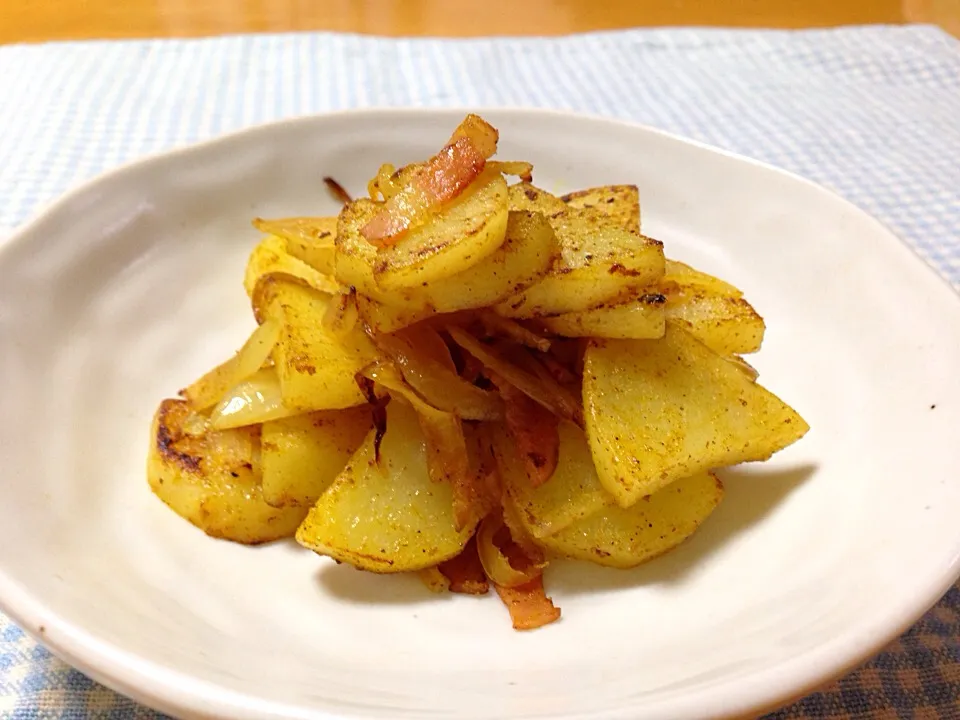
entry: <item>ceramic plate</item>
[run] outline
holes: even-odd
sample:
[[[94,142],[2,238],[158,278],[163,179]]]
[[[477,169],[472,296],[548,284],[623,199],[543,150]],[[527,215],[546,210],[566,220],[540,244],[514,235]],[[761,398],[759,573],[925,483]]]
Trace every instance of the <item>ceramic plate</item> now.
[[[51,649],[101,682],[166,712],[186,717],[263,718],[702,718],[755,712],[785,702],[858,663],[909,626],[948,589],[960,570],[960,443],[960,303],[952,290],[877,221],[828,191],[781,171],[639,126],[547,112],[499,110],[486,114],[501,130],[501,158],[532,160],[539,185],[557,191],[625,181],[640,186],[645,232],[664,241],[668,253],[739,285],[768,322],[767,340],[754,362],[763,382],[799,410],[813,428],[803,440],[767,463],[725,471],[728,497],[693,539],[668,555],[629,573],[564,562],[551,568],[548,588],[563,612],[562,621],[533,633],[515,633],[496,599],[431,595],[415,577],[380,577],[337,566],[287,541],[253,549],[210,539],[168,510],[146,487],[145,460],[151,414],[157,403],[239,347],[253,323],[241,282],[246,256],[258,238],[251,217],[336,212],[320,178],[329,174],[357,193],[381,162],[404,163],[433,153],[461,116],[458,111],[360,111],[273,124],[133,164],[73,192],[16,234],[0,251],[0,459],[0,607]]]

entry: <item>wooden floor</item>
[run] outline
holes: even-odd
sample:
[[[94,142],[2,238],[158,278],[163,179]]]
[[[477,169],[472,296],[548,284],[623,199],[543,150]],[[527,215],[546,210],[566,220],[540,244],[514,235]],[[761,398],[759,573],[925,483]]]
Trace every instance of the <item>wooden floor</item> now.
[[[834,26],[848,24],[921,22],[936,23],[960,38],[960,0],[4,0],[0,5],[0,43],[96,38],[151,37],[193,37],[233,33],[328,30],[387,35],[477,36],[482,35],[559,34],[636,26],[693,25],[794,28]]]

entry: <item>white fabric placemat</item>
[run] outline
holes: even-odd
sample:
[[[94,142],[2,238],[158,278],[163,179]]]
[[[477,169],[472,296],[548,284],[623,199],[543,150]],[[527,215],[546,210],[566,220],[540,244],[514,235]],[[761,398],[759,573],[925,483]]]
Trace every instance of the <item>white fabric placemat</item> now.
[[[792,32],[689,29],[624,31],[568,37],[459,40],[387,39],[321,33],[232,37],[199,40],[99,42],[0,47],[0,227],[13,228],[57,195],[102,171],[140,156],[274,119],[346,108],[377,106],[527,106],[563,108],[640,121],[778,165],[833,188],[885,222],[956,286],[960,288],[960,43],[935,27],[911,26]],[[154,716],[65,668],[0,614],[0,716],[12,718],[130,718]],[[956,629],[937,634],[955,655],[958,646]],[[948,677],[947,694],[959,687]]]

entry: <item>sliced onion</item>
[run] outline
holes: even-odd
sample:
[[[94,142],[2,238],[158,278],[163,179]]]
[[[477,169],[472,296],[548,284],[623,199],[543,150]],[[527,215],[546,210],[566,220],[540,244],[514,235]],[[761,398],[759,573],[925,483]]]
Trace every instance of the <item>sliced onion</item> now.
[[[334,337],[340,339],[344,338],[350,334],[356,326],[359,318],[356,296],[354,293],[334,295],[331,299],[326,311],[321,321],[322,326]]]
[[[570,419],[583,428],[582,405],[579,389],[575,393],[569,388],[561,384],[550,370],[538,360],[540,356],[519,350],[515,355],[516,360],[523,368],[532,373],[542,382],[548,393],[557,398],[559,402],[563,404],[564,412],[560,416]]]
[[[342,203],[345,204],[352,202],[352,199],[350,195],[342,185],[333,178],[326,175],[323,180],[328,189],[335,198]]]
[[[533,183],[533,166],[530,162],[516,161],[494,161],[487,164],[490,169],[503,174],[519,177],[522,182]]]
[[[544,352],[550,351],[551,341],[541,336],[512,319],[501,316],[491,311],[486,310],[479,313],[479,317],[487,332],[493,335],[504,337],[517,343]]]
[[[372,336],[374,343],[398,366],[404,378],[417,393],[433,407],[469,420],[497,420],[503,417],[503,404],[497,393],[477,387],[457,374],[445,344],[436,332],[427,327],[414,332]],[[442,348],[430,340],[423,340],[433,332],[433,339],[441,344]],[[435,357],[442,352],[446,354],[446,358]]]
[[[420,397],[404,380],[399,370],[391,363],[379,361],[361,371],[364,375],[410,403],[416,411],[426,441],[428,456],[428,470],[432,480],[457,483],[459,477],[466,475],[469,471],[467,450],[461,422],[455,414],[437,409]]]
[[[215,430],[220,430],[262,423],[267,421],[295,415],[299,412],[283,406],[280,384],[276,371],[273,367],[260,370],[230,390],[212,412],[210,419],[210,427]]]
[[[558,464],[560,444],[558,416],[554,414],[508,383],[502,383],[498,385],[505,404],[505,424],[510,435],[523,462],[530,485],[534,488],[541,486],[551,478]]]
[[[266,240],[252,253],[245,272],[244,284],[251,298],[255,297],[259,285],[273,278],[298,282],[324,293],[332,295],[340,292],[339,285],[333,277],[319,271],[310,265],[290,254],[286,249],[286,241],[275,236]],[[271,245],[276,240],[277,246]]]
[[[541,554],[534,558],[528,557],[521,547],[513,541],[509,529],[505,524],[501,516],[497,513],[486,517],[481,523],[477,533],[477,551],[487,577],[498,586],[509,588],[525,585],[540,576],[546,563]]]
[[[216,404],[236,385],[261,369],[267,361],[279,337],[281,326],[277,320],[267,320],[256,328],[239,352],[225,362],[218,366],[181,392],[195,410],[203,410]]]
[[[253,226],[265,234],[277,236],[287,241],[306,241],[313,245],[334,247],[335,238],[336,218],[326,217],[311,217],[305,216],[273,219],[268,220],[259,218],[253,220]]]
[[[552,412],[559,416],[582,425],[582,411],[572,393],[555,383],[548,384],[535,374],[519,367],[505,358],[495,349],[483,343],[460,327],[450,326],[448,332],[454,341],[504,380],[512,385]]]
[[[435,328],[423,324],[404,329],[399,334],[425,357],[436,362],[450,370],[456,372],[456,367],[447,344]]]
[[[411,386],[407,384],[399,370],[391,362],[377,361],[360,372],[411,404],[416,412],[424,436],[427,455],[428,473],[433,481],[449,483],[453,492],[453,507],[456,530],[472,526],[488,513],[493,503],[493,499],[487,490],[486,478],[481,475],[482,467],[471,467],[471,458],[462,422],[456,414],[435,408],[418,395]]]
[[[499,136],[498,130],[488,123],[481,116],[469,113],[455,130],[448,143],[452,143],[461,138],[469,138],[473,145],[484,158],[488,159],[496,153]]]
[[[502,515],[504,523],[508,528],[511,536],[515,543],[530,557],[537,557],[543,552],[536,544],[531,535],[527,532],[519,515],[519,511],[514,504],[508,497],[504,497],[502,503]]]
[[[397,180],[395,167],[391,164],[383,164],[380,167],[376,176],[368,182],[368,193],[371,199],[377,201],[384,201],[388,200],[399,192],[400,188]]]

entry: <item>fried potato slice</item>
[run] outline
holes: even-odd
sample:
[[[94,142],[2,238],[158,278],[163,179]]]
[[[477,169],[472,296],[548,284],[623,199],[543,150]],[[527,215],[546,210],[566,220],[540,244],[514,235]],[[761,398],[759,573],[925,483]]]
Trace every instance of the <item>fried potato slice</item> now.
[[[374,275],[374,267],[378,260],[378,248],[364,238],[361,230],[379,211],[382,204],[366,198],[361,198],[344,206],[338,218],[336,241],[334,277],[342,286],[354,288],[359,295],[388,307],[413,311],[428,309],[428,303],[414,288],[394,289],[388,292],[380,287]]]
[[[611,185],[591,188],[570,193],[561,197],[562,201],[571,207],[593,209],[603,214],[612,223],[630,232],[640,233],[640,206],[638,189],[636,185]]]
[[[305,508],[276,509],[263,500],[259,465],[260,443],[259,427],[241,428],[195,435],[185,434],[183,425],[192,412],[188,403],[180,400],[163,400],[153,420],[147,470],[149,484],[154,493],[176,513],[211,536],[246,544],[258,544],[293,535],[306,513]]]
[[[385,290],[421,287],[426,283],[463,272],[494,252],[504,241],[508,217],[507,186],[503,176],[498,173],[484,173],[460,197],[443,207],[441,213],[425,224],[411,229],[396,243],[378,251],[373,266],[376,283]]]
[[[450,484],[432,481],[428,471],[424,437],[416,413],[402,400],[393,398],[387,408],[387,428],[381,444],[379,462],[375,459],[374,432],[370,433],[342,472],[322,495],[297,531],[296,540],[308,549],[372,572],[385,573],[421,570],[452,558],[461,553],[476,526],[466,526],[458,531],[455,527],[452,490]]]
[[[591,337],[633,339],[661,338],[665,330],[665,296],[659,293],[644,293],[626,302],[605,304],[593,309],[580,312],[568,313],[540,319],[540,323],[550,331],[566,337]]]
[[[745,298],[725,296],[686,288],[677,293],[670,295],[664,308],[664,313],[668,322],[681,326],[717,353],[723,355],[746,354],[760,350],[765,332],[765,324],[762,318]]]
[[[357,295],[357,305],[359,314],[364,324],[376,333],[392,333],[411,326],[436,314],[434,309],[428,305],[405,307],[392,305],[375,300],[364,295]]]
[[[436,311],[444,313],[490,306],[535,284],[547,274],[559,254],[559,246],[553,229],[542,214],[524,211],[510,211],[504,241],[492,254],[471,267],[453,276],[430,282],[423,290],[427,300]]]
[[[676,481],[628,508],[606,507],[552,535],[536,539],[542,547],[557,555],[617,568],[630,568],[664,554],[692,535],[701,524],[717,507],[723,496],[723,485],[716,476],[708,472],[703,472]]]
[[[310,507],[341,471],[373,427],[369,406],[359,406],[350,409],[309,413],[263,423],[261,437],[262,491],[265,502],[275,507]]]
[[[616,502],[600,482],[584,432],[572,422],[561,421],[558,428],[560,442],[557,465],[548,481],[538,486],[530,478],[514,442],[505,428],[499,427],[493,433],[494,449],[504,490],[516,513],[511,515],[520,521],[529,535],[538,539],[554,534]]]
[[[678,327],[669,326],[663,339],[656,340],[591,340],[585,354],[583,397],[587,436],[600,482],[624,508],[674,481],[712,468],[765,459],[801,438],[809,428],[804,420],[779,398],[751,380],[745,372]]]
[[[497,312],[508,317],[525,318],[549,316],[592,309],[612,299],[657,283],[664,274],[663,243],[611,225],[601,214],[589,209],[568,208],[550,217],[560,248],[560,257],[547,276],[525,291],[496,305]]]
[[[538,212],[549,219],[555,215],[566,210],[566,205],[561,199],[535,186],[531,183],[523,182],[510,186],[508,192],[508,202],[510,211]]]
[[[665,273],[662,281],[665,286],[673,283],[685,288],[693,288],[729,297],[742,297],[743,293],[736,287],[720,279],[696,269],[684,263],[667,258],[665,265]]]
[[[283,403],[288,408],[305,411],[339,409],[362,404],[366,401],[355,382],[355,374],[377,356],[377,350],[358,326],[346,336],[335,337],[324,327],[323,319],[331,299],[311,289],[295,284],[283,282],[274,284],[267,307],[284,326],[274,351],[275,364],[281,387]]]

